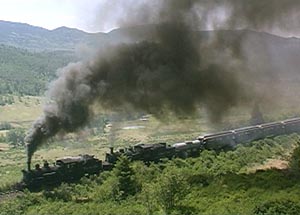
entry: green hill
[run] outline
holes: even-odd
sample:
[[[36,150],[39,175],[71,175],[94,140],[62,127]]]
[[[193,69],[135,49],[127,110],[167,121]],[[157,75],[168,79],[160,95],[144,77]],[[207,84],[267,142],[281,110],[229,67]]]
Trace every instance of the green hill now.
[[[40,95],[44,93],[47,83],[55,77],[56,71],[57,69],[66,65],[70,62],[77,60],[74,53],[65,51],[39,52],[40,53],[31,52],[27,50],[4,45],[0,45],[0,94]]]
[[[9,22],[0,20],[0,54],[0,94],[15,93],[30,95],[42,95],[45,89],[45,85],[54,78],[57,68],[67,65],[70,62],[78,60],[75,56],[80,56],[85,59],[97,52],[104,52],[112,45],[123,43],[132,43],[146,39],[155,28],[155,25],[150,25],[136,26],[116,29],[106,33],[88,33],[77,29],[62,27],[52,30],[37,27],[22,23]],[[260,82],[269,81],[277,81],[277,85],[283,86],[279,89],[283,98],[287,95],[297,96],[299,78],[298,73],[300,65],[299,57],[300,49],[300,39],[296,38],[285,38],[266,33],[247,30],[226,30],[217,32],[222,50],[226,50],[229,46],[235,52],[241,55],[244,59],[245,68],[251,71],[250,77],[259,77]],[[214,36],[216,32],[212,31],[195,31],[195,36],[204,43]]]

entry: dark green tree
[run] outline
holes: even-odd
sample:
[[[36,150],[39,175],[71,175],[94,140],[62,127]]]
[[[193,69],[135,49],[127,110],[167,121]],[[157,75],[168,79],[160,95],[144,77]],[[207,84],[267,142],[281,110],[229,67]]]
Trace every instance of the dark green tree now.
[[[290,159],[289,165],[291,172],[298,176],[300,175],[300,142],[297,142],[298,145],[294,150]]]
[[[114,173],[117,178],[118,183],[117,184],[119,193],[118,194],[121,199],[125,199],[127,196],[135,194],[137,189],[136,187],[135,174],[131,166],[130,167],[130,162],[128,158],[124,156],[121,156],[116,164],[115,168],[114,169]]]

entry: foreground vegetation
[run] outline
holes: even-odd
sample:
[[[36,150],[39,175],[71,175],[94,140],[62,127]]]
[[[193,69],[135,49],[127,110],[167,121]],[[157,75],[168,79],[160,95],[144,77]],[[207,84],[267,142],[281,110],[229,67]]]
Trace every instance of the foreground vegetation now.
[[[298,135],[289,135],[253,142],[247,146],[239,146],[235,151],[223,152],[217,154],[213,151],[203,151],[200,157],[185,160],[177,159],[147,166],[140,162],[131,163],[125,158],[121,158],[113,171],[104,173],[99,176],[83,179],[77,184],[64,184],[57,188],[36,193],[27,192],[16,198],[2,202],[0,209],[0,214],[297,214],[300,208],[299,199],[300,178],[299,161],[300,155]],[[269,158],[279,160],[288,159],[290,164],[286,169],[277,169],[269,165],[253,173],[253,166],[263,166]]]

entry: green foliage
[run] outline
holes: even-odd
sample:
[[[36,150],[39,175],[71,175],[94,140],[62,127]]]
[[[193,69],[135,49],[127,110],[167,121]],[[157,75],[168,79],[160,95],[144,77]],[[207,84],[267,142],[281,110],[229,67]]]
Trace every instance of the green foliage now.
[[[116,198],[120,198],[123,199],[130,195],[134,195],[136,192],[136,183],[134,175],[134,172],[131,166],[130,165],[131,162],[130,161],[127,157],[123,156],[121,156],[116,164],[114,169],[113,172],[116,177],[117,181],[118,194],[117,194]]]
[[[0,96],[0,106],[9,105],[13,104],[14,102],[14,97],[11,95],[2,95],[4,96]]]
[[[6,137],[7,144],[8,143],[15,147],[20,146],[24,146],[25,142],[24,139],[26,135],[25,130],[26,129],[21,128],[11,129],[7,134]]]
[[[12,128],[12,125],[10,123],[6,122],[1,122],[0,125],[0,130],[8,130]]]
[[[293,173],[294,174],[298,175],[299,177],[300,173],[300,142],[298,142],[298,145],[294,150],[290,159],[289,165],[290,169]]]
[[[295,202],[290,200],[284,199],[285,200],[280,200],[268,201],[263,203],[258,206],[255,207],[254,212],[255,215],[298,215],[300,210],[300,204],[299,202]]]
[[[156,194],[158,203],[162,206],[163,210],[168,214],[175,208],[179,208],[180,204],[181,200],[182,201],[189,190],[189,185],[187,182],[186,174],[185,176],[182,171],[179,170],[179,171],[175,168],[169,168],[157,179],[158,181],[156,189]]]
[[[199,157],[195,158],[166,160],[158,164],[145,165],[141,162],[129,162],[128,158],[121,157],[113,171],[102,173],[98,176],[84,178],[77,184],[65,184],[50,191],[44,191],[40,193],[25,193],[22,198],[17,198],[13,201],[8,201],[0,206],[0,214],[108,214],[191,214],[295,214],[295,211],[299,211],[300,193],[300,184],[299,177],[287,170],[270,169],[253,172],[247,171],[254,166],[263,164],[269,158],[279,158],[286,157],[286,153],[296,147],[299,138],[296,134],[253,142],[246,146],[240,146],[234,151],[217,153],[213,151],[203,151]]]
[[[43,200],[39,195],[33,194],[25,190],[24,194],[22,195],[17,196],[16,198],[12,200],[8,200],[5,204],[0,204],[0,215],[23,215],[28,208],[33,205],[37,206],[41,204]]]
[[[72,200],[72,188],[66,184],[62,184],[60,187],[56,188],[52,191],[47,191],[46,189],[43,193],[43,194],[47,199],[55,201],[55,200],[60,201],[62,201],[67,202]]]
[[[70,62],[77,60],[71,52],[60,51],[50,52],[32,52],[22,49],[4,45],[0,45],[0,95],[14,94],[17,95],[41,95],[45,92],[46,86],[50,80],[54,79],[57,69],[67,65]],[[0,105],[12,104],[14,101],[12,96],[0,96]]]

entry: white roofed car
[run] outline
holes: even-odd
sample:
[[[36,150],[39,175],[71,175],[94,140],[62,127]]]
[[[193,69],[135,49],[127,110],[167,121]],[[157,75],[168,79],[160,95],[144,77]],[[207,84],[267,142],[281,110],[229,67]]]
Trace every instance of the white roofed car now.
[[[179,142],[181,143],[176,143],[171,146],[175,147],[181,147],[186,145],[186,143],[184,142]]]
[[[178,149],[181,148],[179,149],[184,148],[196,148],[200,147],[202,142],[201,141],[197,139],[198,140],[188,141],[182,142],[173,144],[172,146]]]

